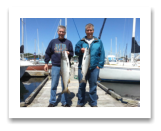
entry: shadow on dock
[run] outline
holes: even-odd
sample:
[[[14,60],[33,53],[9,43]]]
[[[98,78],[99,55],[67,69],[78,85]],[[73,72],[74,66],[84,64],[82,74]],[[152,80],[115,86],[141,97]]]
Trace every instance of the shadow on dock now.
[[[84,105],[89,104],[87,105],[91,105],[91,100],[89,96],[89,92],[85,92],[85,101]],[[98,101],[99,98],[97,94],[96,98]],[[78,100],[78,92],[76,95],[76,96]]]
[[[71,107],[72,103],[73,105],[72,100],[75,96],[76,95],[72,92],[70,92],[70,95],[69,93],[67,97],[68,97],[67,101],[68,99],[68,103]],[[56,103],[56,107],[60,101],[61,103],[61,93],[57,93],[56,96],[58,96]]]

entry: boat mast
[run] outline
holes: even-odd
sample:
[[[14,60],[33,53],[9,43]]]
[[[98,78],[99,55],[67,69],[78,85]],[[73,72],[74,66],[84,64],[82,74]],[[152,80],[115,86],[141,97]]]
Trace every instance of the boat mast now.
[[[37,28],[37,33],[38,45],[38,59],[39,57],[39,39],[38,34],[38,30]]]
[[[116,38],[116,59],[117,57],[117,36]]]
[[[135,41],[135,32],[136,22],[136,18],[133,18],[133,26],[132,39],[133,37]],[[134,53],[131,53],[131,62],[134,62]],[[135,47],[135,46],[134,45],[134,47]],[[134,48],[134,50],[135,50],[135,49]]]
[[[111,40],[111,56],[112,54],[112,38]]]
[[[65,22],[66,32],[65,38],[67,38],[67,18],[65,18]]]
[[[35,41],[35,49],[34,58],[34,62],[36,58],[36,38]]]
[[[23,17],[22,19],[22,44],[24,47],[24,37],[23,24]],[[24,60],[24,53],[22,53],[22,60]]]

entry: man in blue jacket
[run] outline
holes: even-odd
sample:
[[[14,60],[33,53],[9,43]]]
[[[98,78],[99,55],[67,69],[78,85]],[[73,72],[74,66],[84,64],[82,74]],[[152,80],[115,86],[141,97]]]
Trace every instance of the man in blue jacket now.
[[[103,69],[105,56],[103,44],[101,40],[96,38],[97,37],[93,36],[94,31],[94,27],[93,24],[87,24],[85,28],[86,36],[77,43],[75,47],[75,54],[80,57],[77,58],[79,59],[78,72],[79,85],[78,94],[78,98],[77,107],[83,107],[85,103],[85,101],[86,83],[80,83],[80,82],[82,78],[81,69],[82,71],[82,62],[83,54],[85,50],[86,46],[88,48],[90,48],[90,66],[86,68],[89,68],[86,76],[86,80],[88,80],[90,88],[89,92],[89,96],[91,101],[90,102],[91,107],[97,107],[97,81],[99,74],[100,67],[101,69],[102,67]]]
[[[45,63],[44,70],[47,71],[48,71],[48,64],[51,58],[52,64],[52,70],[51,74],[52,76],[51,91],[49,103],[48,107],[55,107],[56,105],[56,95],[57,87],[59,82],[61,61],[61,51],[67,51],[67,52],[69,59],[73,56],[73,47],[71,41],[68,40],[64,38],[64,37],[66,33],[66,27],[64,26],[59,26],[58,29],[58,33],[59,37],[56,39],[51,40],[45,53]],[[70,107],[70,105],[68,103],[67,93],[63,93],[61,96],[61,100],[62,106],[66,107]],[[61,82],[62,90],[64,89],[64,85],[61,77]]]

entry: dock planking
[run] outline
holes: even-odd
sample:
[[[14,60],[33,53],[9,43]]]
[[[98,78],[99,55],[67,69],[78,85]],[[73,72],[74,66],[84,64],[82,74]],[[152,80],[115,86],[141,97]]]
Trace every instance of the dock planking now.
[[[50,95],[51,83],[51,79],[49,79],[37,95],[32,102],[32,103],[27,106],[28,107],[47,107],[49,104]],[[97,87],[97,97],[98,95],[97,106],[100,107],[126,107],[127,105],[122,103],[119,101],[118,101],[104,91],[98,86]],[[77,95],[78,91],[79,84],[77,79],[71,78],[70,82],[68,86],[71,93],[70,94],[68,97],[69,103],[71,106],[72,107],[76,107],[78,99]],[[57,98],[56,107],[63,107],[61,103],[61,94],[62,90],[61,86],[61,82],[59,79],[59,83],[57,89]],[[89,102],[90,101],[89,96],[89,84],[87,83],[86,89],[85,106],[83,107],[90,107]]]

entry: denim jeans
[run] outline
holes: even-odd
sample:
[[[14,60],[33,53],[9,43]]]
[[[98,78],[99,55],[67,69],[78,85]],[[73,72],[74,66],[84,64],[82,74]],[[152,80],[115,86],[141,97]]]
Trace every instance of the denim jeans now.
[[[96,68],[92,70],[88,70],[86,77],[86,82],[88,79],[89,85],[89,89],[90,87],[89,93],[90,101],[91,99],[90,104],[92,106],[97,106],[97,81],[99,74],[99,69]],[[86,87],[86,83],[80,83],[80,80],[81,82],[83,76],[82,75],[81,71],[83,70],[79,69],[78,70],[78,77],[79,83],[78,96],[78,100],[77,105],[79,105],[83,106],[85,103],[85,97]]]
[[[56,105],[56,95],[57,87],[59,82],[60,74],[60,67],[56,66],[52,66],[52,70],[51,75],[52,76],[51,89],[50,99],[49,102],[54,105]],[[63,93],[62,95],[61,93],[61,101],[62,105],[65,105],[69,103],[67,101],[68,99],[67,93]],[[64,86],[63,81],[61,76],[61,80],[62,92],[64,90]]]

